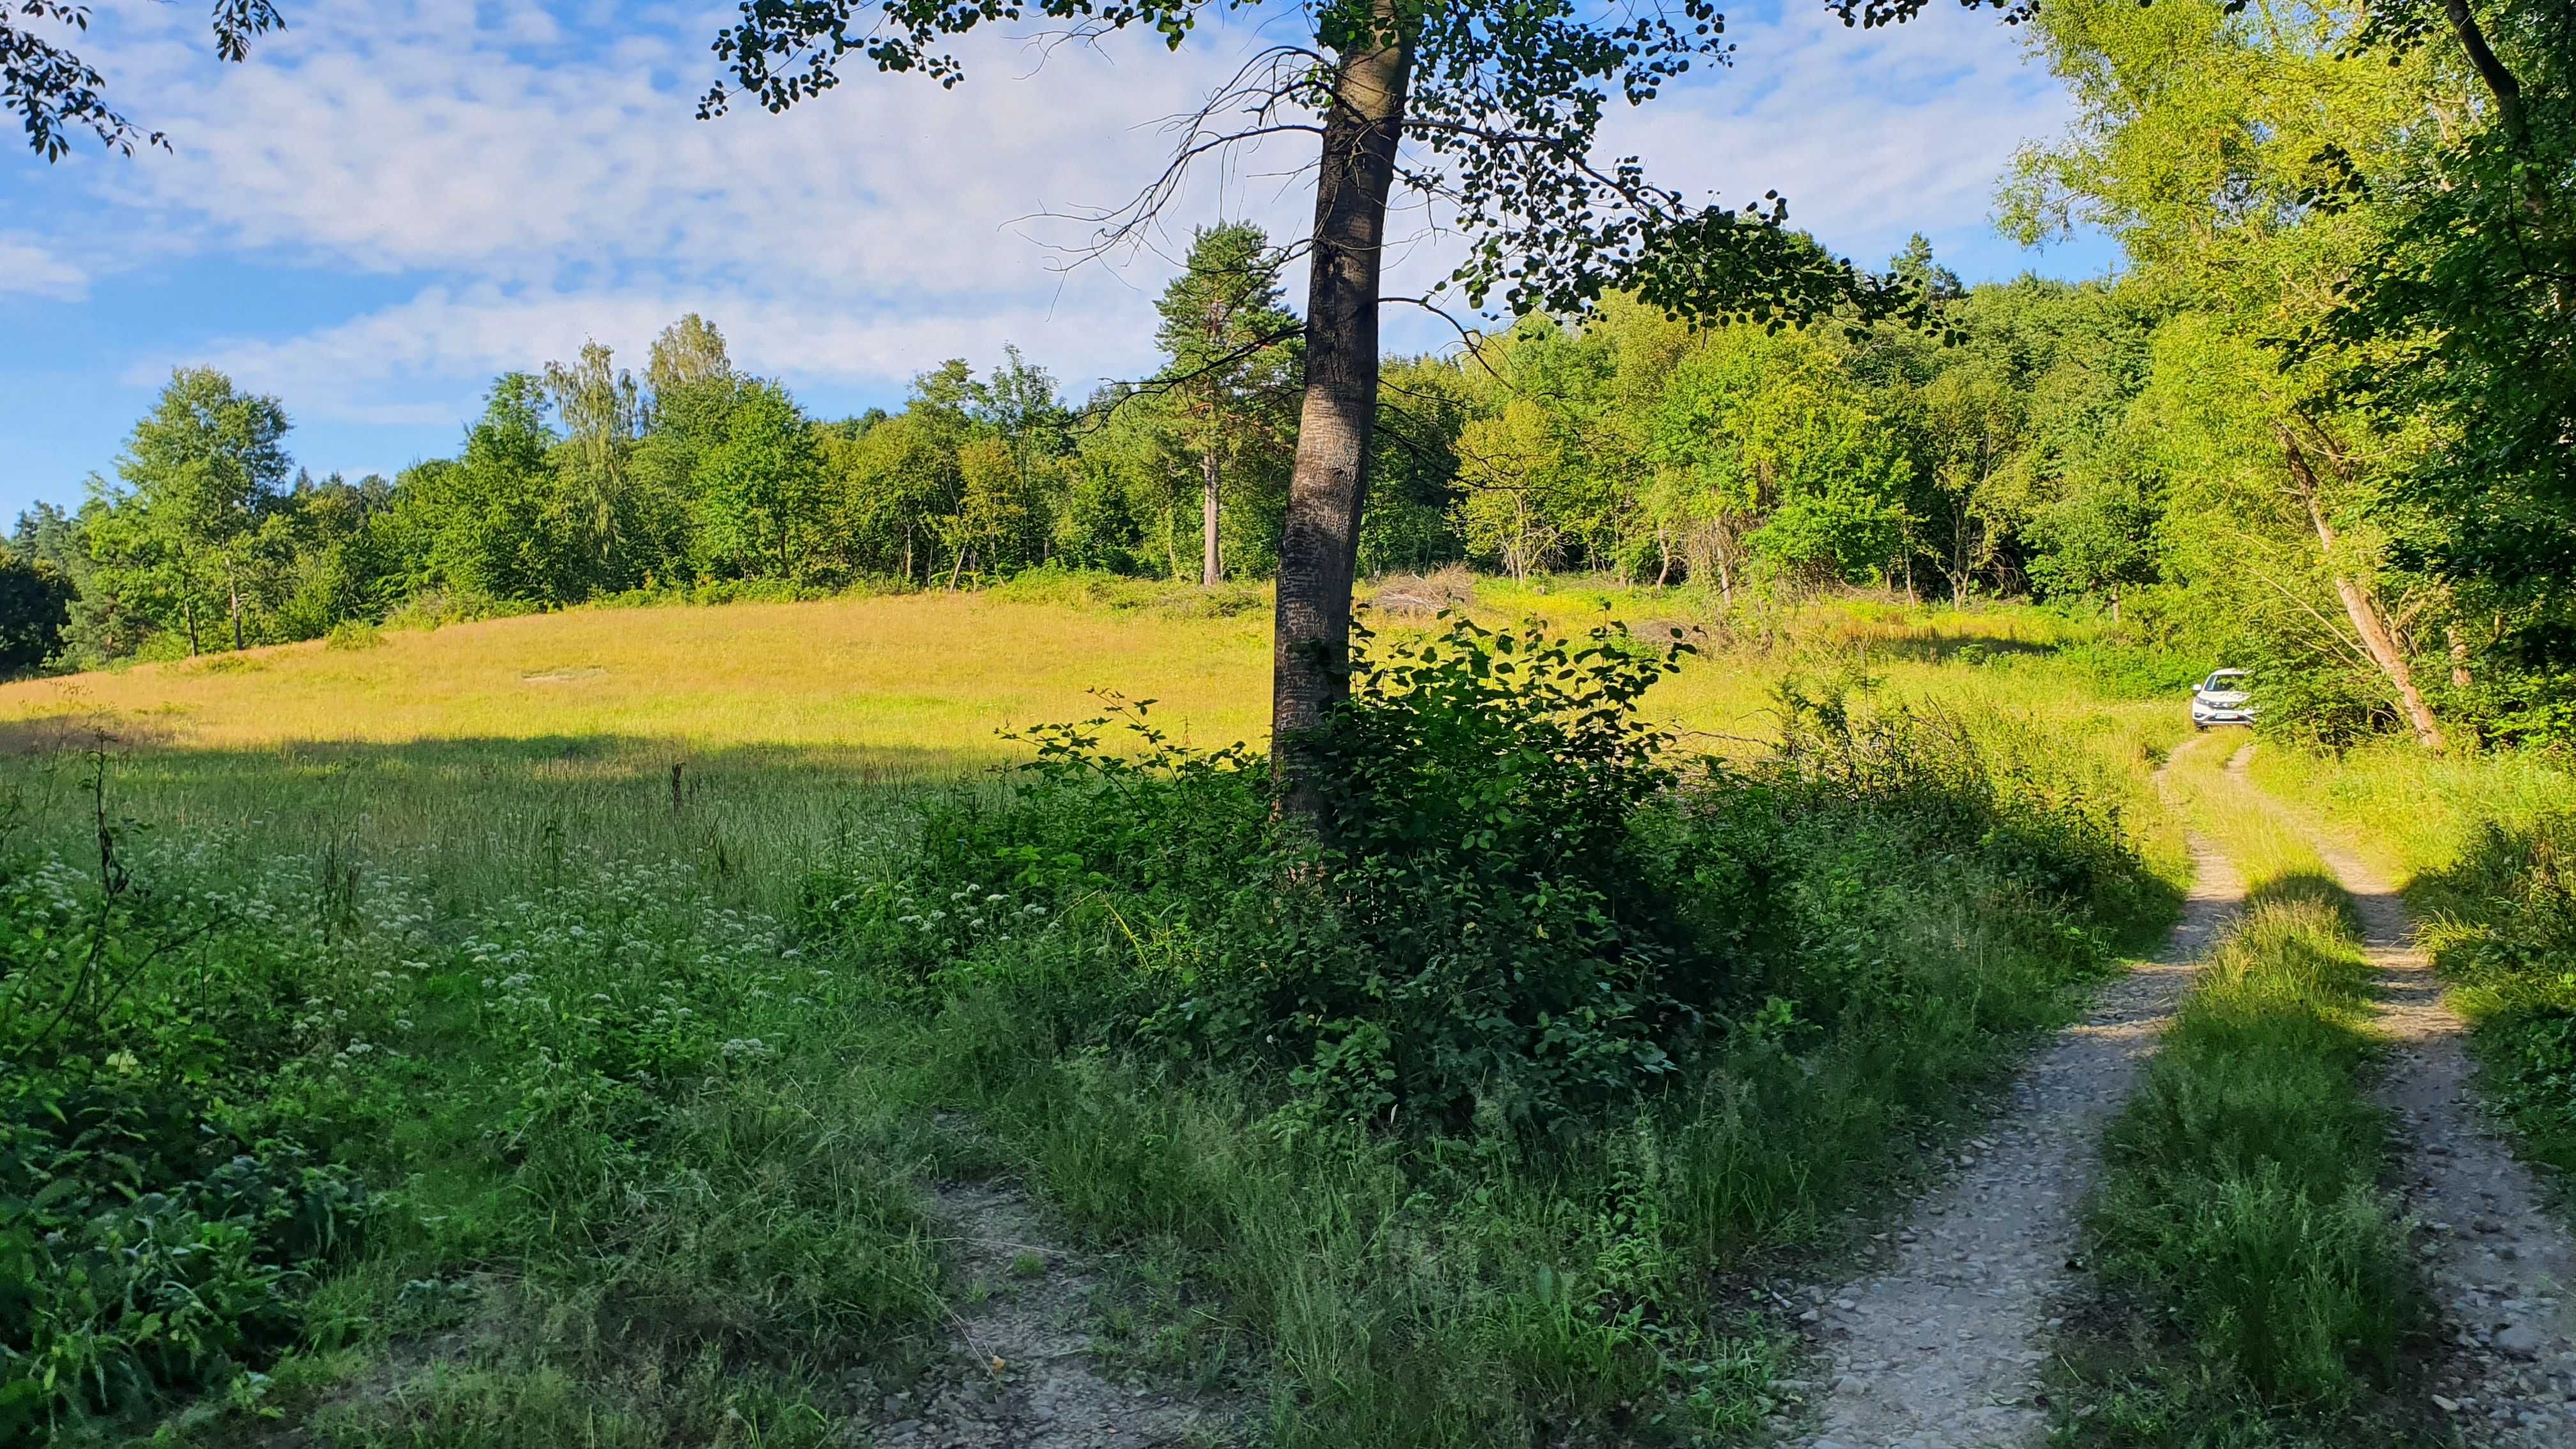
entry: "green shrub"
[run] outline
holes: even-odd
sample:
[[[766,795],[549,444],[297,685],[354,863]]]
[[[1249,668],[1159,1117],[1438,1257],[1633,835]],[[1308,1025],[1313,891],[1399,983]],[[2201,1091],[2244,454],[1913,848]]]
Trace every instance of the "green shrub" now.
[[[653,1378],[708,1360],[751,1392],[794,1390],[798,1362],[899,1359],[927,1336],[940,1306],[938,1249],[925,1236],[906,1153],[875,1151],[890,1094],[842,1060],[839,972],[802,959],[769,920],[711,899],[693,868],[597,860],[549,835],[544,887],[442,914],[409,886],[343,856],[235,858],[219,837],[154,837],[108,814],[103,760],[90,777],[99,859],[79,866],[43,849],[0,847],[0,1441],[117,1442],[196,1397],[253,1405],[290,1355],[418,1327],[428,1308],[475,1297],[465,1266],[521,1281],[492,1295],[538,1321],[503,1334],[512,1342],[576,1336],[602,1374]]]
[[[365,620],[351,619],[334,624],[324,637],[324,648],[338,651],[360,651],[380,647],[385,643],[383,630],[373,623]]]
[[[2517,830],[2485,822],[2454,863],[2419,883],[2452,909],[2433,929],[2437,963],[2447,976],[2470,989],[2481,1019],[2477,1042],[2486,1067],[2486,1084],[2539,1155],[2563,1167],[2576,1165],[2576,814],[2548,813]]]
[[[1673,661],[1609,628],[1579,646],[1533,629],[1500,634],[1457,620],[1444,633],[1371,656],[1317,748],[1331,764],[1325,844],[1284,834],[1270,813],[1266,761],[1244,748],[1193,751],[1157,731],[1144,703],[1027,734],[1038,754],[1003,799],[965,798],[929,812],[916,853],[892,867],[833,866],[807,882],[805,929],[868,963],[895,989],[932,1001],[997,980],[1043,997],[1069,1043],[1149,1043],[1184,1059],[1269,1066],[1336,1112],[1462,1124],[1485,1102],[1524,1128],[1662,1087],[1697,1052],[1758,1025],[1774,997],[1799,1001],[1810,1025],[1877,997],[1904,965],[1847,944],[1890,926],[1855,907],[1865,880],[1834,877],[1808,819],[1840,810],[1990,893],[2028,903],[2000,918],[2041,920],[2070,909],[2146,919],[2171,905],[2141,868],[2112,802],[2088,780],[1991,762],[1959,723],[1896,711],[1858,720],[1846,702],[1791,699],[1792,743],[1779,760],[1748,774],[1673,758],[1670,739],[1641,722],[1638,700]],[[2072,980],[2101,964],[2105,942],[2061,918],[2029,945]],[[1801,877],[1782,869],[1790,835],[1821,858]]]
[[[99,856],[95,875],[23,851],[0,859],[0,1429],[29,1434],[68,1421],[125,1415],[175,1394],[219,1387],[268,1362],[300,1335],[303,1298],[324,1262],[354,1246],[370,1197],[352,1172],[317,1160],[288,1124],[237,1103],[236,1093],[275,1061],[285,1016],[269,993],[294,976],[257,931],[226,931],[234,915],[219,898],[154,882],[156,861],[134,859],[130,825],[107,814],[103,759],[90,776]],[[169,989],[180,972],[194,980],[186,996]]]
[[[1285,835],[1270,814],[1266,762],[1245,748],[1195,752],[1159,733],[1142,704],[1086,723],[1030,731],[1038,756],[1005,806],[960,805],[929,820],[922,854],[905,876],[864,891],[826,875],[808,892],[811,921],[906,977],[1027,970],[1067,974],[1113,1016],[1095,1025],[1135,1031],[1187,1057],[1274,1063],[1333,1105],[1367,1116],[1398,1110],[1461,1122],[1481,1095],[1504,1101],[1526,1120],[1627,1094],[1661,1077],[1725,989],[1724,942],[1687,929],[1672,871],[1691,852],[1670,832],[1650,851],[1636,817],[1679,776],[1662,758],[1664,739],[1636,723],[1635,700],[1670,664],[1599,639],[1580,649],[1535,633],[1497,635],[1462,621],[1434,640],[1401,646],[1370,667],[1319,748],[1337,766],[1327,846]],[[1124,725],[1132,751],[1104,747],[1111,725]]]

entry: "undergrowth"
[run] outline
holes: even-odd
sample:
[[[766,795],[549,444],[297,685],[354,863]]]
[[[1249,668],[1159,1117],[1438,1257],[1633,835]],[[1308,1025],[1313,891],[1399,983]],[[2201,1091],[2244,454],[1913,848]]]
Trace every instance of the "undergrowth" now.
[[[2031,734],[1786,689],[1787,747],[1751,770],[1683,760],[1631,708],[1667,659],[1608,630],[1586,645],[1458,625],[1374,662],[1327,747],[1348,765],[1324,844],[1283,833],[1268,811],[1262,760],[1242,750],[1192,752],[1158,733],[1141,705],[1034,736],[1041,756],[1004,801],[963,801],[929,816],[916,853],[822,872],[808,893],[807,927],[925,1012],[950,1083],[1043,1196],[1091,1232],[1168,1272],[1179,1322],[1152,1350],[1178,1364],[1260,1366],[1280,1443],[1428,1446],[1539,1442],[1575,1431],[1661,1441],[1758,1426],[1787,1340],[1782,1324],[1711,1306],[1713,1280],[1822,1241],[1901,1178],[1918,1140],[1966,1118],[2030,1033],[2065,1019],[2070,992],[2170,917],[2171,891],[2145,872],[2123,826],[2124,785]],[[1134,747],[1108,747],[1122,718]]]
[[[525,894],[445,917],[405,883],[330,851],[238,872],[211,838],[158,837],[111,811],[106,761],[93,760],[94,860],[13,844],[0,874],[0,1438],[112,1443],[162,1420],[221,1438],[283,1411],[314,1415],[328,1443],[560,1444],[536,1401],[568,1374],[591,1381],[574,1418],[634,1442],[818,1439],[799,1362],[893,1363],[928,1340],[940,1282],[898,1144],[922,1129],[886,1121],[886,1095],[847,1069],[849,992],[759,917],[704,902],[689,871],[604,861],[566,844]],[[472,1374],[415,1394],[317,1406],[311,1392],[358,1359],[479,1324]],[[478,1429],[469,1403],[530,1402]]]
[[[1101,1323],[1124,1365],[1228,1394],[1280,1445],[1490,1446],[1606,1437],[1658,1443],[1753,1429],[1780,1406],[1789,1334],[1724,1285],[1794,1250],[1835,1242],[2007,1073],[2028,1035],[2066,1020],[2077,988],[2164,924],[2173,895],[2140,864],[2127,815],[2137,783],[2034,727],[1867,706],[1839,690],[1784,690],[1785,748],[1734,769],[1685,758],[1634,709],[1669,657],[1611,632],[1582,643],[1460,627],[1380,656],[1326,744],[1350,766],[1321,840],[1277,823],[1257,753],[1195,750],[1157,734],[1147,705],[1032,734],[1038,761],[995,786],[943,793],[902,827],[852,829],[781,921],[721,901],[696,868],[628,858],[547,825],[514,889],[460,903],[342,845],[261,857],[212,834],[162,835],[116,817],[101,769],[88,859],[27,835],[0,848],[0,1253],[0,1426],[62,1441],[260,1442],[278,1423],[319,1443],[426,1445],[833,1443],[943,1347],[959,1285],[920,1207],[928,1178],[1008,1174],[1114,1263]],[[143,1276],[97,1292],[110,1259]]]
[[[2457,987],[2479,1029],[2475,1039],[2484,1069],[2480,1085],[2513,1121],[2527,1154],[2563,1169],[2576,1168],[2576,814],[2547,813],[2517,828],[2483,822],[2457,860],[2420,883],[2417,894],[2437,898],[2444,907],[2427,933],[2438,966]]]

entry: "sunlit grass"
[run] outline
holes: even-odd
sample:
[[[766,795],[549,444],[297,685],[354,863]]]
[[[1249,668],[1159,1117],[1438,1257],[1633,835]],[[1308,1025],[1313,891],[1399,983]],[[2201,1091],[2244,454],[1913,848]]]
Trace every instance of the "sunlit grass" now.
[[[697,863],[712,888],[774,907],[809,860],[919,788],[946,786],[1019,756],[999,731],[1096,714],[1098,689],[1155,701],[1154,717],[1183,739],[1210,746],[1267,735],[1271,609],[1266,591],[1043,577],[997,593],[936,593],[704,608],[586,609],[382,634],[376,647],[334,649],[318,642],[0,686],[0,741],[16,747],[0,778],[30,792],[38,821],[75,822],[69,748],[104,734],[117,742],[116,790],[124,811],[163,828],[212,829],[249,855],[336,845],[470,895],[489,895],[565,844]],[[2084,629],[2029,607],[1954,611],[1860,598],[1728,613],[1701,595],[1563,581],[1478,580],[1471,612],[1493,626],[1536,617],[1576,634],[1608,619],[1659,640],[1678,627],[1696,652],[1647,698],[1647,715],[1675,729],[1683,751],[1746,758],[1777,734],[1779,681],[1837,679],[2078,740],[2113,774],[2133,774],[2181,728],[2178,706],[2102,702],[2062,671],[1961,667],[1986,656],[2036,662]],[[1363,619],[1389,637],[1429,626],[1431,620],[1370,610]],[[2160,866],[2178,862],[2178,844],[2156,841]]]
[[[2350,848],[2403,883],[2418,910],[2441,915],[2476,905],[2453,897],[2441,877],[2475,847],[2489,824],[2510,831],[2526,830],[2545,815],[2576,810],[2576,760],[2538,751],[2459,752],[2435,757],[2408,742],[2391,740],[2330,757],[2287,748],[2266,748],[2253,765],[2257,780],[2348,839]]]
[[[41,846],[83,859],[82,734],[118,736],[109,798],[176,873],[260,897],[241,951],[297,925],[293,1010],[331,1040],[297,1046],[274,1108],[376,1186],[399,1185],[405,1212],[320,1290],[329,1333],[274,1366],[287,1430],[354,1444],[813,1443],[876,1412],[845,1393],[862,1368],[881,1391],[941,1350],[947,1313],[975,1293],[925,1231],[918,1202],[926,1181],[1006,1173],[1071,1241],[1109,1249],[1100,1330],[1124,1361],[1234,1389],[1284,1444],[1533,1444],[1654,1411],[1711,1435],[1758,1432],[1790,1347],[1778,1323],[1708,1310],[1712,1284],[1842,1242],[1859,1212],[1907,1185],[1918,1145],[1961,1129],[2036,1033],[2066,1021],[2108,946],[2152,933],[2169,898],[2144,881],[2084,906],[2045,899],[1983,855],[2017,847],[1924,802],[1818,796],[1784,813],[1765,865],[1809,882],[1783,892],[1781,993],[1709,1050],[1712,1069],[1545,1149],[1504,1129],[1399,1136],[1283,1113],[1276,1079],[1091,1048],[1047,976],[1005,993],[999,976],[944,999],[880,998],[871,963],[788,929],[817,864],[903,860],[910,802],[1013,757],[998,729],[1094,713],[1094,686],[1160,700],[1155,716],[1200,744],[1259,738],[1267,714],[1269,609],[1262,594],[1055,578],[995,594],[565,613],[0,689],[0,787],[17,787]],[[1779,729],[1780,686],[1958,714],[1905,736],[2033,822],[2063,802],[2117,804],[2127,831],[2163,838],[2144,770],[2183,727],[2178,703],[2107,704],[2051,652],[2085,630],[2031,609],[1956,613],[1863,599],[1721,616],[1687,593],[1487,583],[1473,609],[1482,622],[1682,628],[1697,650],[1646,702],[1690,750],[1750,757]],[[1382,635],[1431,624],[1389,612]]]

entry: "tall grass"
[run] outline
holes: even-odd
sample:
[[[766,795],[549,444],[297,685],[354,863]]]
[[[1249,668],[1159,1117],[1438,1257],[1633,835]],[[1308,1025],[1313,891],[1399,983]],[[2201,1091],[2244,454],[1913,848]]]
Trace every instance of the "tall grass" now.
[[[1973,1119],[2033,1034],[2069,1019],[2082,984],[2159,927],[2172,901],[2128,851],[2174,859],[2142,785],[2165,716],[1962,661],[1977,640],[2044,643],[2054,621],[1824,607],[1782,642],[1688,660],[1652,708],[1747,761],[1778,735],[1782,672],[1875,674],[1884,694],[1942,703],[1957,726],[1909,746],[1938,763],[1914,797],[1847,779],[1767,778],[1729,797],[1781,909],[1688,1079],[1535,1137],[1497,1103],[1468,1122],[1392,1129],[1315,1110],[1275,1065],[1175,1061],[1108,1030],[1076,980],[955,978],[906,994],[786,918],[816,862],[900,862],[916,845],[923,802],[1005,798],[992,726],[1083,710],[1090,683],[1161,695],[1203,743],[1249,733],[1260,703],[1261,617],[1052,597],[904,598],[570,614],[387,633],[380,648],[264,650],[233,666],[171,665],[0,689],[0,708],[32,747],[103,711],[133,738],[109,789],[156,899],[220,905],[219,920],[103,1010],[70,1056],[11,1058],[0,1082],[79,1086],[72,1116],[215,1124],[113,1180],[95,1159],[48,1161],[49,1214],[107,1225],[74,1246],[110,1254],[126,1191],[157,1193],[245,1252],[242,1281],[274,1291],[279,1337],[204,1350],[188,1376],[127,1380],[48,1419],[65,1442],[112,1438],[167,1416],[176,1442],[259,1441],[272,1426],[349,1444],[832,1443],[944,1349],[947,1316],[967,1293],[922,1206],[928,1182],[1006,1174],[1106,1264],[1099,1320],[1124,1362],[1234,1395],[1284,1444],[1489,1445],[1607,1436],[1647,1442],[1751,1429],[1784,1400],[1785,1326],[1711,1286],[1846,1241],[1858,1214],[1902,1191],[1923,1147]],[[99,900],[77,771],[40,749],[0,768],[25,801],[10,879],[59,885],[76,925]],[[363,1233],[305,1244],[219,1190],[232,1152],[280,1183],[325,1163],[363,1191]],[[2099,898],[2068,895],[2041,838],[2071,810],[2123,841]],[[47,1344],[108,1363],[144,1332],[115,1303],[48,1302]],[[1534,595],[1479,604],[1599,615],[1594,599]],[[2,1127],[52,1133],[47,1102],[24,1097]],[[12,913],[8,970],[46,952]],[[1643,616],[1674,601],[1619,594],[1613,613]]]
[[[1039,1194],[1093,1234],[1193,1287],[1174,1292],[1191,1313],[1151,1350],[1180,1366],[1252,1365],[1281,1445],[1463,1446],[1549,1442],[1574,1433],[1658,1443],[1756,1431],[1785,1394],[1773,1385],[1794,1349],[1788,1325],[1710,1287],[1846,1241],[1856,1214],[1902,1193],[1921,1148],[1972,1121],[2035,1032],[2064,1023],[2103,958],[2075,927],[1907,804],[1797,791],[1773,801],[1785,832],[1769,852],[1795,902],[1800,966],[1766,979],[1769,995],[1671,1091],[1585,1119],[1580,1132],[1534,1139],[1491,1107],[1466,1131],[1377,1132],[1301,1109],[1276,1077],[1199,1071],[1116,1050],[1067,1055],[1064,1022],[999,983],[951,1002],[928,1028],[946,1102],[966,1106]],[[2131,941],[2154,933],[2171,898],[2145,892],[2112,928]]]

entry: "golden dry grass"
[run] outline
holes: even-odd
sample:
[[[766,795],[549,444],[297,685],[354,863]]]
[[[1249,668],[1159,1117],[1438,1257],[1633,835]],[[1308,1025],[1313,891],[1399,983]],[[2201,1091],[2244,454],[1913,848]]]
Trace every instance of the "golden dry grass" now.
[[[1262,722],[1268,660],[1267,617],[1185,620],[1021,603],[968,593],[647,610],[581,610],[383,634],[380,648],[335,651],[315,642],[0,687],[0,721],[21,727],[93,719],[152,744],[225,750],[311,740],[394,744],[471,739],[604,738],[676,741],[711,750],[754,745],[952,757],[962,762],[998,758],[995,726],[1071,716],[1087,709],[1086,689],[1114,685],[1165,699],[1167,712],[1202,732],[1242,738]]]
[[[1156,712],[1202,744],[1259,738],[1266,727],[1270,620],[1266,606],[1215,618],[969,594],[933,594],[700,608],[579,610],[383,634],[380,648],[335,651],[318,642],[0,686],[0,726],[16,744],[45,744],[96,725],[138,744],[225,751],[321,741],[389,745],[439,741],[565,739],[649,741],[717,750],[757,746],[974,764],[1005,757],[996,729],[1087,715],[1095,688],[1159,700]],[[1653,712],[1690,730],[1765,735],[1771,685],[1794,657],[1810,667],[1837,652],[1904,647],[1892,677],[1935,674],[1943,649],[1965,643],[2043,645],[2060,627],[2028,610],[1946,613],[1844,605],[1782,616],[1749,641],[1744,628],[1692,634],[1703,655],[1656,692]],[[1490,623],[1537,617],[1572,630],[1610,616],[1639,627],[1699,626],[1686,608],[1639,591],[1518,588],[1488,581],[1475,612]]]
[[[384,634],[377,648],[333,649],[314,643],[0,686],[0,786],[21,790],[44,827],[78,835],[73,746],[104,734],[120,742],[116,787],[124,809],[157,825],[212,830],[248,854],[320,848],[386,858],[462,889],[497,888],[567,848],[690,858],[757,899],[792,887],[806,861],[836,838],[869,831],[909,786],[967,775],[1014,756],[997,730],[1093,715],[1096,688],[1157,700],[1156,719],[1192,743],[1262,742],[1267,722],[1270,612],[1265,598],[1239,592],[1223,614],[1193,592],[1131,587],[1117,597],[942,593],[706,608],[590,609]],[[1648,696],[1647,713],[1681,731],[1689,751],[1742,756],[1776,733],[1775,690],[1783,675],[1865,671],[1890,693],[2022,720],[2085,742],[2113,769],[2132,769],[2181,728],[2176,705],[2105,703],[2039,670],[1960,668],[1961,651],[2040,653],[2069,637],[2067,625],[2031,609],[1955,612],[1858,599],[1712,621],[1683,597],[1562,583],[1520,586],[1483,580],[1473,613],[1491,626],[1535,617],[1572,631],[1612,617],[1653,636],[1682,626],[1701,652]],[[1377,619],[1385,634],[1431,626],[1431,620]]]

